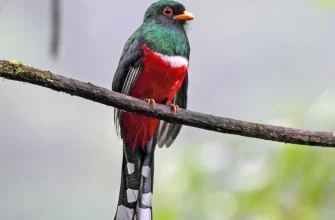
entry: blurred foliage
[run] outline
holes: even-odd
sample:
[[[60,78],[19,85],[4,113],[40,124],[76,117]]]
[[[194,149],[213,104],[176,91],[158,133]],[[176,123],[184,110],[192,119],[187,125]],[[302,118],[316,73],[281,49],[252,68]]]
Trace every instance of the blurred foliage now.
[[[227,169],[215,169],[211,171],[205,169],[200,161],[201,153],[187,151],[181,160],[180,164],[176,165],[177,171],[169,177],[169,189],[157,187],[154,196],[154,214],[156,219],[228,219],[297,220],[306,220],[329,219],[335,214],[333,207],[335,203],[335,154],[333,149],[310,147],[279,143],[277,148],[266,156],[265,164],[258,168],[255,177],[250,180],[259,182],[257,178],[265,178],[254,187],[244,189],[240,186],[232,187],[225,183],[229,179],[234,178]],[[304,127],[304,115],[302,109],[295,108],[293,104],[288,112],[290,121],[295,121],[293,127]],[[245,157],[233,162],[235,166],[249,158]],[[244,178],[247,184],[254,185],[248,178]],[[240,144],[236,143],[229,147],[236,149]],[[248,147],[239,147],[243,151]],[[233,173],[238,171],[230,168]],[[240,155],[241,152],[234,152]],[[238,180],[243,181],[243,178]]]
[[[315,1],[320,5],[327,8],[334,8],[335,6],[335,0],[319,0]]]
[[[335,167],[335,162],[332,155],[324,151],[302,147],[290,145],[286,146],[276,154],[269,164],[271,166],[272,174],[265,185],[253,191],[242,193],[237,193],[238,208],[235,217],[250,216],[263,216],[263,219],[321,219],[323,205],[325,202],[335,204],[334,196],[331,196],[332,192],[331,187],[334,175]]]

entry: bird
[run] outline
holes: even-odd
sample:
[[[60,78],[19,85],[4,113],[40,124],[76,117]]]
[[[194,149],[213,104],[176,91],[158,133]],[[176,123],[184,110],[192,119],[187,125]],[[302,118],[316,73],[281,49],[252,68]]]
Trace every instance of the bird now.
[[[187,25],[189,21],[195,19],[193,15],[185,9],[184,4],[171,0],[159,0],[149,6],[145,13],[143,22],[125,43],[112,83],[112,90],[124,94],[144,100],[154,109],[157,103],[171,106],[172,114],[177,114],[180,108],[187,109],[188,72],[190,52],[190,45],[187,33]],[[182,125],[170,123],[146,116],[127,112],[115,107],[114,112],[114,119],[117,135],[121,137],[123,144],[123,155],[121,173],[121,181],[117,209],[113,220],[152,220],[152,203],[154,172],[154,154],[156,146],[163,147],[170,147],[180,132]]]

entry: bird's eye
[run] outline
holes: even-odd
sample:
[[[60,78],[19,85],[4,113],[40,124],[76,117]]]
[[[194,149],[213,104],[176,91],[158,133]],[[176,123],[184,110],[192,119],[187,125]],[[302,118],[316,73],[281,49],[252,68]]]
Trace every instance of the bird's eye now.
[[[163,10],[163,14],[166,16],[171,16],[173,13],[173,9],[169,7],[165,7]]]

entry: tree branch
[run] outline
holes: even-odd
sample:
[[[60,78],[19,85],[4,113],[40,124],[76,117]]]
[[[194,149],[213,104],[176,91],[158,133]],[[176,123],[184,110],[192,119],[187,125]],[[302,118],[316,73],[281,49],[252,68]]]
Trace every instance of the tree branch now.
[[[85,83],[77,80],[54,74],[49,71],[45,71],[23,65],[19,63],[11,62],[0,60],[0,77],[6,78],[11,80],[20,81],[37,85],[86,99],[134,113],[145,115],[171,122],[213,131],[255,138],[280,142],[312,146],[335,147],[335,133],[303,130],[263,124],[248,122],[205,114],[182,109],[174,116],[171,108],[165,105],[158,104],[155,110],[145,102],[145,101],[118,93],[112,91],[89,83]]]

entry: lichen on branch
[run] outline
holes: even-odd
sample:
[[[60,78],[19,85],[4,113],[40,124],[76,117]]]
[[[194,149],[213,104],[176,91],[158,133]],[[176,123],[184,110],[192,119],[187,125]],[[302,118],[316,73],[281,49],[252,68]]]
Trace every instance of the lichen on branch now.
[[[10,60],[12,61],[0,61],[0,67],[1,77],[17,81],[28,82],[34,84],[43,86],[43,84],[53,83],[53,75],[54,74],[49,71],[44,71],[23,65],[24,64],[20,61],[18,62],[14,60]],[[48,85],[44,86],[47,87]]]

